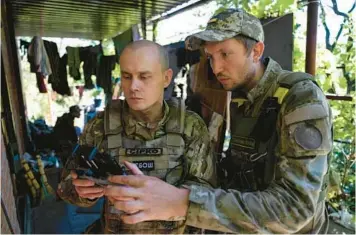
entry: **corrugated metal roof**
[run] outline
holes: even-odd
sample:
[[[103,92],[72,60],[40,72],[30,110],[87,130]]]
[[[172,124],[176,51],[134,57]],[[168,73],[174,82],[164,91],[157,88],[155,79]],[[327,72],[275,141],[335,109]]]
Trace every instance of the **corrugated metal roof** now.
[[[49,37],[73,37],[95,39],[102,39],[108,37],[112,37],[129,28],[130,26],[141,22],[142,17],[145,15],[147,20],[153,17],[168,11],[177,6],[187,2],[187,0],[138,0],[134,1],[126,0],[35,0],[10,0],[14,22],[16,36],[30,36],[39,35]]]

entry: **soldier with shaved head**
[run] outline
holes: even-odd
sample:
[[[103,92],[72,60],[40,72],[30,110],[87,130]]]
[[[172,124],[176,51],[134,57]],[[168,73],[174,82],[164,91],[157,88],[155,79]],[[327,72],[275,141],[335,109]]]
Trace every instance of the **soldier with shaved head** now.
[[[101,152],[109,154],[121,164],[126,166],[134,173],[142,173],[149,177],[162,180],[168,184],[168,189],[185,185],[198,184],[210,187],[215,184],[215,163],[210,147],[209,135],[204,122],[197,114],[185,110],[183,105],[170,105],[163,100],[164,88],[170,84],[172,77],[172,71],[169,67],[169,63],[167,53],[162,45],[146,40],[132,42],[123,50],[120,57],[121,85],[125,97],[125,101],[116,100],[111,102],[105,110],[87,123],[80,138],[79,144],[95,147]],[[122,220],[122,216],[139,212],[139,208],[126,211],[118,210],[114,207],[123,202],[134,202],[137,197],[121,197],[120,192],[125,189],[112,185],[106,187],[98,186],[92,180],[78,178],[77,174],[66,169],[58,189],[59,196],[66,201],[73,204],[85,207],[93,206],[99,198],[104,197],[105,201],[102,218],[87,229],[86,233],[115,233],[126,234],[137,233],[141,234],[148,233],[152,234],[189,233],[196,230],[186,227],[185,215],[173,217],[166,221],[156,219],[136,224],[127,223]]]

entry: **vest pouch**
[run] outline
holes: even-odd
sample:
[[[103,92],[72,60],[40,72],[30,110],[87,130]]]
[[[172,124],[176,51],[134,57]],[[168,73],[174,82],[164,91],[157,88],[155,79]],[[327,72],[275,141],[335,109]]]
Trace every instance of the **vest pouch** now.
[[[266,172],[265,171],[266,161],[268,157],[266,153],[261,154],[259,153],[249,153],[240,151],[233,155],[227,157],[224,165],[229,165],[226,170],[227,174],[227,182],[226,189],[236,189],[240,191],[246,192],[251,191],[257,191],[266,188],[266,185],[263,179]],[[240,160],[238,164],[230,159],[239,158],[241,157],[236,155],[245,155],[245,161],[241,161]]]
[[[274,178],[275,170],[275,162],[276,158],[274,154],[274,144],[276,141],[276,134],[274,132],[267,142],[258,141],[258,151],[245,148],[243,149],[230,148],[227,157],[222,160],[220,168],[225,170],[226,177],[225,181],[227,190],[230,188],[242,191],[257,191],[266,189]]]

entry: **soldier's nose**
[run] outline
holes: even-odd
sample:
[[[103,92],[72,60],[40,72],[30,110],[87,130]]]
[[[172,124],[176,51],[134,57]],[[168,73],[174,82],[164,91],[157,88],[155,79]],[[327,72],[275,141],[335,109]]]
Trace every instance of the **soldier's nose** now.
[[[135,79],[133,79],[130,87],[131,91],[138,91],[140,86],[139,81],[138,81]]]
[[[214,74],[216,75],[222,72],[223,71],[222,67],[222,63],[218,61],[220,60],[216,59],[212,61],[211,62],[210,64]]]

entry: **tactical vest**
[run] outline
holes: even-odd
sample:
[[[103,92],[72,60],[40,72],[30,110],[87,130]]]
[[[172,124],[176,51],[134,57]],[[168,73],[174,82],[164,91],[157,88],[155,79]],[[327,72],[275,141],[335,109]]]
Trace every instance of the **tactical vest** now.
[[[113,102],[105,109],[105,120],[104,125],[107,142],[107,150],[121,165],[124,160],[135,163],[145,175],[154,176],[159,178],[173,185],[180,185],[183,181],[187,172],[186,163],[183,156],[185,145],[183,137],[184,120],[185,114],[183,105],[179,108],[170,104],[169,116],[165,128],[165,135],[156,139],[145,141],[131,139],[125,135],[122,116],[123,112],[123,105],[122,101],[118,100]],[[161,221],[143,222],[132,225],[122,223],[119,218],[120,211],[116,210],[110,202],[106,200],[104,211],[105,221],[105,233],[121,233],[125,234],[138,233],[156,233],[160,234],[179,233],[183,233],[185,225],[185,221]]]
[[[233,120],[231,124],[231,136],[230,145],[226,156],[221,163],[221,167],[226,175],[222,186],[227,189],[236,189],[242,191],[257,191],[266,189],[274,179],[276,161],[275,150],[277,142],[277,132],[276,130],[277,120],[281,105],[290,88],[297,83],[303,81],[312,79],[311,75],[303,73],[294,73],[287,71],[282,71],[277,79],[277,85],[272,97],[265,98],[260,108],[260,113],[257,117],[245,116],[245,107],[243,103],[247,99],[233,99],[230,105],[231,113]]]

